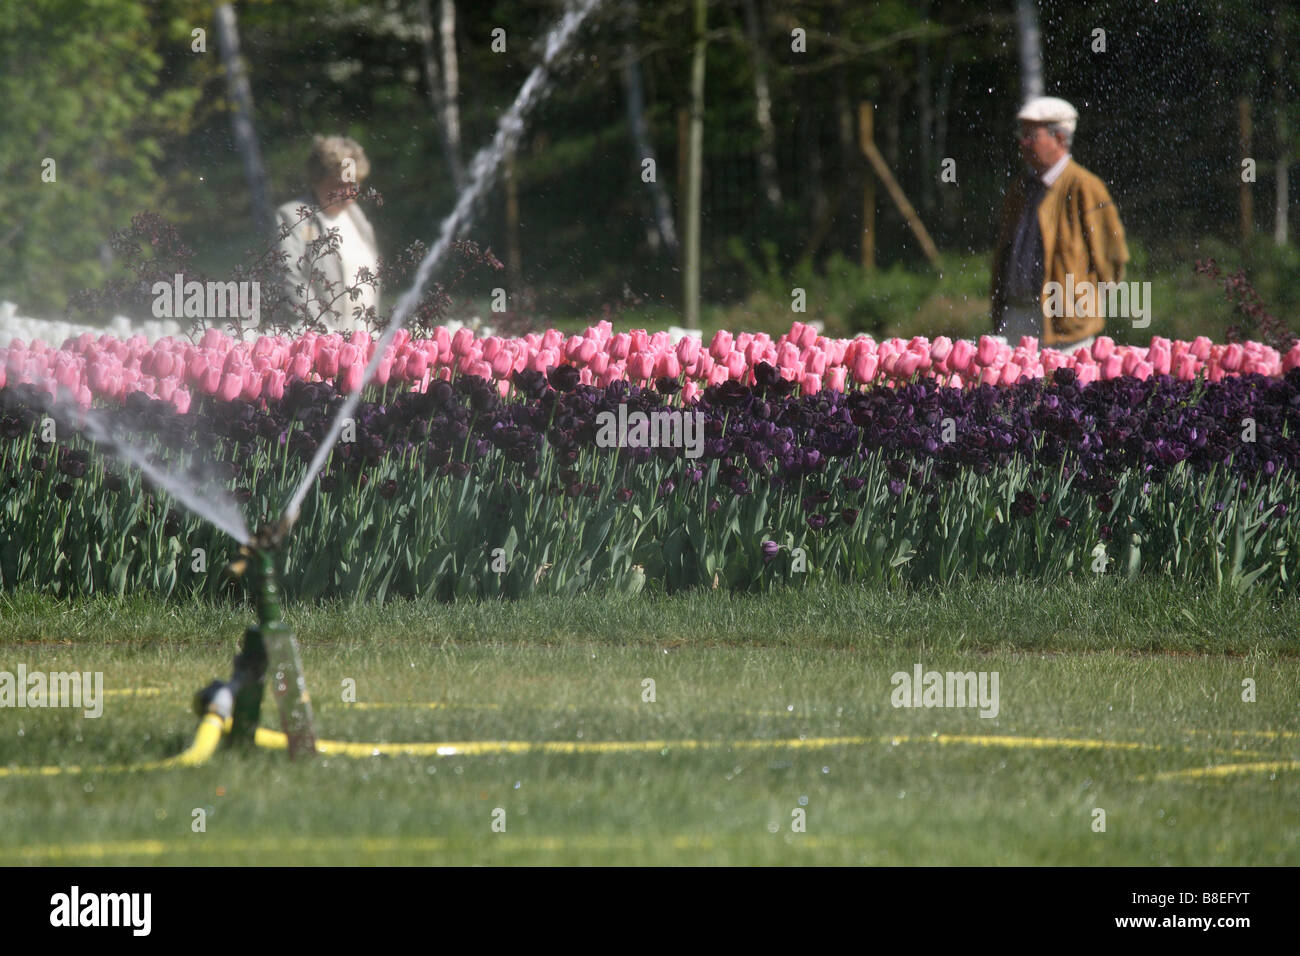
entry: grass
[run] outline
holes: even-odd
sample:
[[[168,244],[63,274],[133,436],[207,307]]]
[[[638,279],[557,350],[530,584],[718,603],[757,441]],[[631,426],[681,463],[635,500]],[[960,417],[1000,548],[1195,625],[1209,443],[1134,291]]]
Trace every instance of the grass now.
[[[1300,601],[1276,604],[1140,579],[1137,583],[1065,582],[1048,589],[1016,581],[983,581],[941,591],[878,591],[841,586],[734,599],[719,592],[627,599],[594,595],[503,604],[291,605],[323,738],[356,741],[614,741],[617,751],[324,759],[293,764],[282,753],[223,751],[199,769],[0,777],[0,863],[316,864],[402,863],[1295,865],[1300,859],[1296,769],[1157,780],[1155,774],[1235,763],[1292,761],[1300,738]],[[0,720],[0,767],[129,763],[169,756],[184,748],[193,729],[189,695],[228,668],[247,610],[135,600],[64,603],[26,593],[0,598],[0,670],[100,670],[110,691],[101,720],[63,709],[7,711]],[[983,719],[973,709],[893,708],[891,674],[924,669],[999,672],[999,714]],[[1245,678],[1256,681],[1257,702],[1242,702]],[[358,706],[342,702],[345,681],[354,681]],[[206,811],[206,833],[191,830],[195,809]],[[1106,832],[1093,832],[1095,809],[1106,810]],[[505,833],[491,830],[495,809],[505,810]],[[806,812],[806,833],[791,830],[798,809]],[[262,723],[277,723],[268,698]]]

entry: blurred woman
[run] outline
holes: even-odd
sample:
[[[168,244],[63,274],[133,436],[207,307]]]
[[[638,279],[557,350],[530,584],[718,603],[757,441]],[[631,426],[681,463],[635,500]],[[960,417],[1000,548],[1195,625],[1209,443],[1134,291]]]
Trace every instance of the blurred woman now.
[[[358,299],[340,292],[357,282],[360,270],[367,269],[373,274],[378,269],[378,252],[373,229],[355,199],[360,185],[370,173],[370,164],[362,147],[350,137],[315,135],[306,166],[310,197],[304,196],[282,205],[277,211],[277,225],[282,228],[298,223],[281,242],[280,249],[287,253],[288,282],[293,303],[303,305],[331,331],[347,332],[368,327],[363,310],[380,307],[377,284],[361,284]],[[309,243],[333,231],[338,230],[340,241],[336,250],[325,252],[312,262],[307,261]],[[316,209],[308,218],[299,223],[299,207],[315,203]],[[311,276],[313,270],[323,274],[313,283]]]

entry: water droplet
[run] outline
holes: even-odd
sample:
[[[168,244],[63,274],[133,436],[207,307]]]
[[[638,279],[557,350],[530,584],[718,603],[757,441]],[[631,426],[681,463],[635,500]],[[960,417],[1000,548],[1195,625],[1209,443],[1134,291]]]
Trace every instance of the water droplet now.
[[[514,785],[514,789],[517,790],[521,788],[521,781],[516,781]]]
[[[805,795],[801,795],[798,799],[799,806],[805,806],[809,803],[809,798]]]
[[[829,774],[830,770],[829,766],[823,766],[822,770],[820,771],[824,774]]]
[[[767,829],[769,833],[776,834],[780,828],[778,823],[774,821],[767,823]]]
[[[792,704],[788,704],[786,708],[787,712],[792,712],[794,709],[794,705]]]

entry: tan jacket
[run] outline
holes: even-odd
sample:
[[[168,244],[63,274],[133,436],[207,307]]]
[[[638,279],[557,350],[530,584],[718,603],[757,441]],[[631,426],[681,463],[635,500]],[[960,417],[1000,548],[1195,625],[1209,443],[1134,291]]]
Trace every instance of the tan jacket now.
[[[1045,320],[1041,344],[1066,343],[1101,334],[1105,325],[1095,294],[1082,302],[1078,300],[1085,283],[1121,282],[1129,256],[1118,211],[1103,182],[1071,158],[1056,181],[1048,188],[1037,211],[1043,243],[1044,283],[1058,282],[1064,290],[1072,284],[1077,304],[1074,315],[1049,316],[1046,291],[1040,296]],[[1005,304],[1002,288],[1003,278],[1015,233],[1025,202],[1023,177],[1017,176],[1008,190],[1002,208],[994,256],[991,295],[995,329]]]

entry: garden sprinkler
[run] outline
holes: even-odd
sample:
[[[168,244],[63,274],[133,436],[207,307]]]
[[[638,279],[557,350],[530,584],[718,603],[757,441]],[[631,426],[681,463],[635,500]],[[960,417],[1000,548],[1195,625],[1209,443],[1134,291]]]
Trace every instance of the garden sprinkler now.
[[[200,716],[213,712],[229,723],[231,740],[252,745],[259,721],[265,678],[269,672],[291,758],[317,753],[311,707],[296,638],[282,617],[275,571],[275,557],[291,523],[283,519],[275,524],[264,525],[225,570],[234,578],[244,578],[256,597],[258,623],[245,630],[243,648],[234,660],[233,674],[228,682],[215,681],[197,693],[193,704]]]

